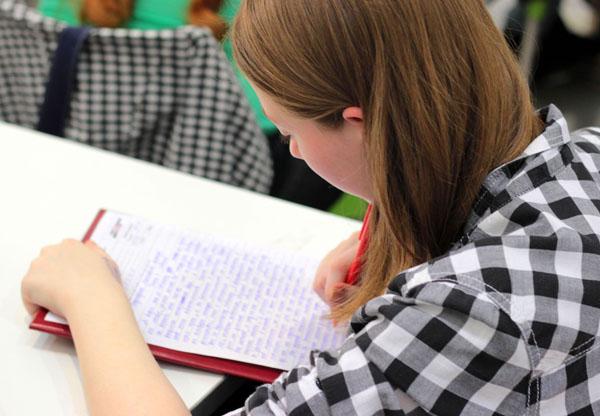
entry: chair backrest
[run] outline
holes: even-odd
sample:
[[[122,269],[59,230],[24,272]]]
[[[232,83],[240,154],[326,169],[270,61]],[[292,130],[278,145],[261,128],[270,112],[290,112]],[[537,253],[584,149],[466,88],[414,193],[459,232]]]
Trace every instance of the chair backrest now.
[[[81,51],[64,134],[66,138],[156,163],[185,172],[260,192],[268,192],[273,175],[268,143],[255,121],[254,116],[219,45],[207,29],[187,26],[178,29],[157,31],[93,28]],[[32,128],[36,127],[58,38],[66,26],[12,0],[0,0],[0,120]]]

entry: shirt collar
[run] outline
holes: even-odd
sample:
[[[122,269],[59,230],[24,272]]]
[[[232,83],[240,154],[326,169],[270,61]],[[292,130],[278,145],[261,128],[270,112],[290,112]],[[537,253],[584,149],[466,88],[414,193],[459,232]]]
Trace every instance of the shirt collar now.
[[[555,163],[546,160],[547,156],[538,156],[544,153],[560,147],[570,142],[571,138],[566,120],[560,110],[555,105],[551,104],[537,111],[538,116],[545,122],[544,131],[531,142],[520,156],[495,169],[487,176],[482,185],[479,195],[465,226],[466,233],[461,240],[460,244],[467,240],[470,233],[482,217],[494,206],[502,205],[502,201],[508,202],[512,196],[508,188],[516,188],[512,191],[519,189],[520,178],[529,185],[529,180],[522,177],[524,173],[541,163],[546,164],[547,168],[554,167],[547,170],[548,175],[553,170],[561,168],[562,160]]]
[[[496,194],[506,188],[507,182],[514,178],[518,171],[523,171],[523,167],[527,165],[527,160],[532,160],[536,156],[555,148],[559,147],[570,142],[571,139],[567,123],[561,111],[555,105],[551,104],[541,109],[536,112],[539,118],[545,121],[544,131],[531,142],[520,156],[494,169],[486,178],[483,184],[483,188],[492,194]]]
[[[537,112],[538,116],[545,121],[545,128],[541,135],[534,139],[525,150],[520,158],[526,157],[538,154],[555,147],[558,147],[571,141],[570,135],[566,120],[560,110],[555,105],[551,104],[548,106],[543,108]]]

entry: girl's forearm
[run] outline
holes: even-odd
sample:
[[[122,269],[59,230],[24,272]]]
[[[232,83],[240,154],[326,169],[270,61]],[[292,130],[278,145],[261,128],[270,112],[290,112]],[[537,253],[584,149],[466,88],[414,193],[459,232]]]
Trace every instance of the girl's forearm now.
[[[120,290],[100,294],[85,302],[73,302],[68,313],[68,320],[74,340],[80,363],[88,408],[92,415],[117,415],[121,414],[134,415],[189,415],[189,411],[156,362],[149,350],[140,332],[126,296]]]

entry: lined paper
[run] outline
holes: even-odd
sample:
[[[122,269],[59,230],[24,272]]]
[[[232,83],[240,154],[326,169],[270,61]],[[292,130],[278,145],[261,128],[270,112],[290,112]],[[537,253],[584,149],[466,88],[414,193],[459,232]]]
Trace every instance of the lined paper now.
[[[115,260],[119,267],[123,284],[146,342],[151,344],[181,351],[230,359],[286,370],[308,362],[310,350],[333,349],[341,345],[345,337],[346,328],[335,328],[323,317],[329,310],[312,290],[311,284],[319,259],[272,247],[261,246],[208,234],[193,233],[180,228],[152,222],[133,216],[107,211],[96,228],[91,238]]]

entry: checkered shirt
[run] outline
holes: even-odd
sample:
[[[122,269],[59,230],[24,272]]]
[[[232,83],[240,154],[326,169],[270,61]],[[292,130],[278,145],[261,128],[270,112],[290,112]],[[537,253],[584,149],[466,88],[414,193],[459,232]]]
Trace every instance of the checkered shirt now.
[[[220,46],[207,29],[187,26],[173,30],[149,31],[122,29],[93,29],[80,55],[76,81],[65,132],[67,138],[197,175],[260,192],[268,192],[273,174],[268,142],[256,124],[255,118]],[[12,0],[0,0],[0,120],[32,128],[36,126],[53,55],[57,45],[58,35],[66,26]]]
[[[486,179],[465,229],[465,234],[447,254],[401,273],[392,281],[386,294],[367,303],[353,317],[349,336],[339,351],[313,352],[310,365],[296,368],[277,379],[273,384],[259,387],[241,409],[230,414],[353,415],[585,415],[600,414],[600,213],[600,129],[582,130],[570,135],[564,118],[556,107],[551,106],[539,112],[547,124],[544,132],[531,143],[521,157],[493,171]]]

